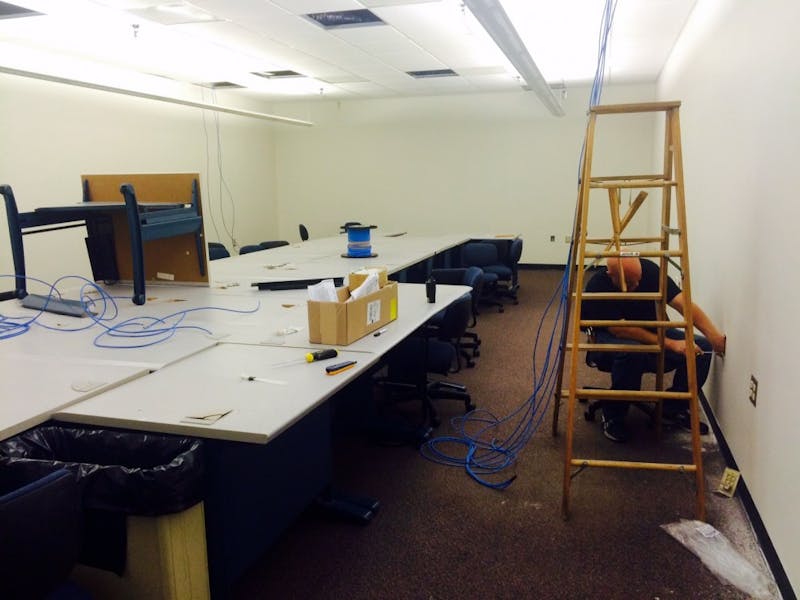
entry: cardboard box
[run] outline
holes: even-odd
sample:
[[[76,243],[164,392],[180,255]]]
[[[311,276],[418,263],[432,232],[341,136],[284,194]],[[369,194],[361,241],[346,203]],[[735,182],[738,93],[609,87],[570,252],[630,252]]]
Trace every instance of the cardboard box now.
[[[368,268],[353,272],[348,275],[348,286],[351,290],[359,287],[366,279],[371,272],[376,272],[378,276],[378,283],[380,288],[383,288],[388,282],[388,273],[386,267],[378,267],[376,268]]]
[[[347,345],[380,328],[397,318],[398,310],[398,287],[396,282],[388,282],[385,286],[372,294],[359,299],[347,302],[350,292],[348,287],[337,288],[339,302],[330,302],[308,301],[309,342],[342,346]]]

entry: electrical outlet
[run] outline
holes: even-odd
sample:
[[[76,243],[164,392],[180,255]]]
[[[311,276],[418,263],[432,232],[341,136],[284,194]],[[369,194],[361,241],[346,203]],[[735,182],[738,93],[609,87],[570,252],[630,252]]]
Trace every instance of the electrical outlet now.
[[[550,238],[550,242],[555,242],[555,235],[551,235]]]
[[[752,375],[750,376],[749,395],[749,399],[752,405],[756,406],[757,402],[758,380]]]
[[[725,468],[716,493],[729,497],[733,497],[740,478],[740,472],[730,468]]]

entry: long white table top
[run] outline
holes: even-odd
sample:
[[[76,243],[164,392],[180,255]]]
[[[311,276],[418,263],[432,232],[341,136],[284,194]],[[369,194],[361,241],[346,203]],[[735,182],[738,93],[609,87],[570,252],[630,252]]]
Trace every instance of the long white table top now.
[[[223,343],[168,366],[144,378],[57,412],[54,417],[61,420],[141,430],[256,443],[266,443],[378,361],[382,355],[440,310],[469,290],[467,286],[439,286],[436,303],[427,303],[423,284],[402,284],[398,319],[388,324],[381,335],[370,334],[348,346],[338,349],[339,357],[311,364],[303,362],[304,354],[321,346],[263,345],[247,343],[243,336],[238,338],[239,343]],[[355,367],[333,376],[325,375],[325,366],[345,360],[357,360]],[[187,417],[228,413],[218,420],[202,422]],[[252,376],[270,381],[247,381],[243,376]]]
[[[0,363],[0,440],[8,438],[48,419],[53,412],[83,399],[88,398],[147,374],[147,368],[103,362],[66,358],[56,361],[48,357],[20,356],[4,356]]]
[[[303,359],[306,349],[285,347],[220,344],[131,383],[57,412],[54,417],[59,420],[132,429],[254,443],[265,443],[298,420],[378,359],[376,354],[342,350],[336,358],[308,364]],[[357,360],[355,367],[332,377],[326,374],[324,366],[345,360]],[[299,361],[292,365],[274,366],[292,360]],[[261,380],[247,381],[249,375]],[[206,421],[190,417],[209,417]],[[215,419],[209,416],[222,414],[221,418]]]
[[[147,303],[141,306],[130,303],[130,286],[120,285],[106,287],[118,300],[119,313],[113,320],[93,325],[90,319],[42,313],[35,324],[27,333],[0,341],[4,399],[11,399],[0,413],[0,440],[45,420],[54,413],[78,421],[173,432],[265,442],[292,423],[291,411],[251,416],[258,425],[238,420],[245,410],[240,406],[213,427],[176,422],[177,412],[193,412],[190,406],[143,405],[136,390],[142,387],[159,391],[145,396],[177,398],[189,384],[202,388],[207,379],[209,390],[232,385],[227,372],[214,374],[214,356],[224,365],[228,356],[252,353],[252,362],[263,354],[280,355],[315,346],[308,343],[306,290],[263,292],[249,285],[255,281],[339,277],[364,267],[382,266],[394,273],[476,237],[457,234],[438,236],[389,236],[372,233],[373,249],[379,256],[369,259],[342,258],[348,240],[345,235],[321,239],[212,262],[210,287],[147,284]],[[341,350],[345,353],[363,353],[358,366],[332,379],[323,377],[324,386],[309,388],[304,380],[288,383],[312,406],[322,401],[469,288],[461,286],[439,286],[436,304],[428,304],[422,284],[399,284],[398,319],[388,324],[380,336],[369,335]],[[181,328],[152,337],[97,336],[106,329],[127,320],[131,328],[141,331],[178,324]],[[17,299],[0,303],[0,312],[4,317],[34,315],[38,311],[22,308]],[[128,380],[165,368],[170,370],[154,379],[150,374],[128,392]],[[209,394],[206,404],[198,405],[200,413],[212,409],[214,394]],[[92,402],[64,408],[88,397]],[[238,379],[228,393],[239,392]],[[301,415],[309,407],[294,404]],[[227,347],[232,344],[244,344],[238,351]],[[110,388],[124,383],[118,392],[110,393]],[[130,413],[136,405],[144,412]],[[184,310],[183,316],[166,319]],[[64,296],[76,298],[77,292]]]
[[[347,253],[347,235],[317,239],[239,256],[213,261],[209,266],[211,284],[235,282],[248,287],[252,282],[344,277],[349,273],[364,268],[386,267],[389,274],[398,272],[467,241],[471,238],[462,234],[452,234],[433,236],[422,236],[404,235],[396,237],[389,237],[374,233],[371,239],[372,249],[377,256],[370,258],[348,258],[340,256]]]

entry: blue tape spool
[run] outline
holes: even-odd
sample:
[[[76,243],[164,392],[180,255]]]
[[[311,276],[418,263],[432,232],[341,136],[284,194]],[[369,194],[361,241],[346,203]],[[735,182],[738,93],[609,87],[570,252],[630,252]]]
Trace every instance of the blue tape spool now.
[[[347,248],[347,253],[342,255],[343,257],[354,258],[364,258],[378,256],[372,252],[370,234],[370,230],[377,227],[373,225],[351,225],[346,227],[348,239]]]

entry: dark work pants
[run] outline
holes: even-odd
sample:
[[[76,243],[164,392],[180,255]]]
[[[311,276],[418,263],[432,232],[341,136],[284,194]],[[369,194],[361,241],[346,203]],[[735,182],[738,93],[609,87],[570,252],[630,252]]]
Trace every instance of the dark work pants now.
[[[600,369],[611,372],[611,389],[628,390],[640,390],[642,375],[646,373],[655,373],[657,369],[658,354],[635,352],[621,352],[615,353],[595,352],[592,357]],[[664,372],[675,371],[672,384],[668,391],[684,392],[688,390],[687,368],[684,354],[665,351]],[[710,369],[712,345],[703,335],[695,335],[695,343],[705,352],[696,357],[696,371],[698,391],[701,389],[707,378]],[[609,401],[602,406],[605,418],[610,419],[624,417],[627,413],[629,402]],[[620,344],[639,345],[637,341],[615,337],[606,331],[602,330],[595,333],[595,342],[601,344]],[[681,400],[666,400],[663,404],[663,412],[667,414],[688,409],[688,402]],[[665,332],[666,337],[674,339],[684,339],[684,331],[680,329],[670,329]]]

